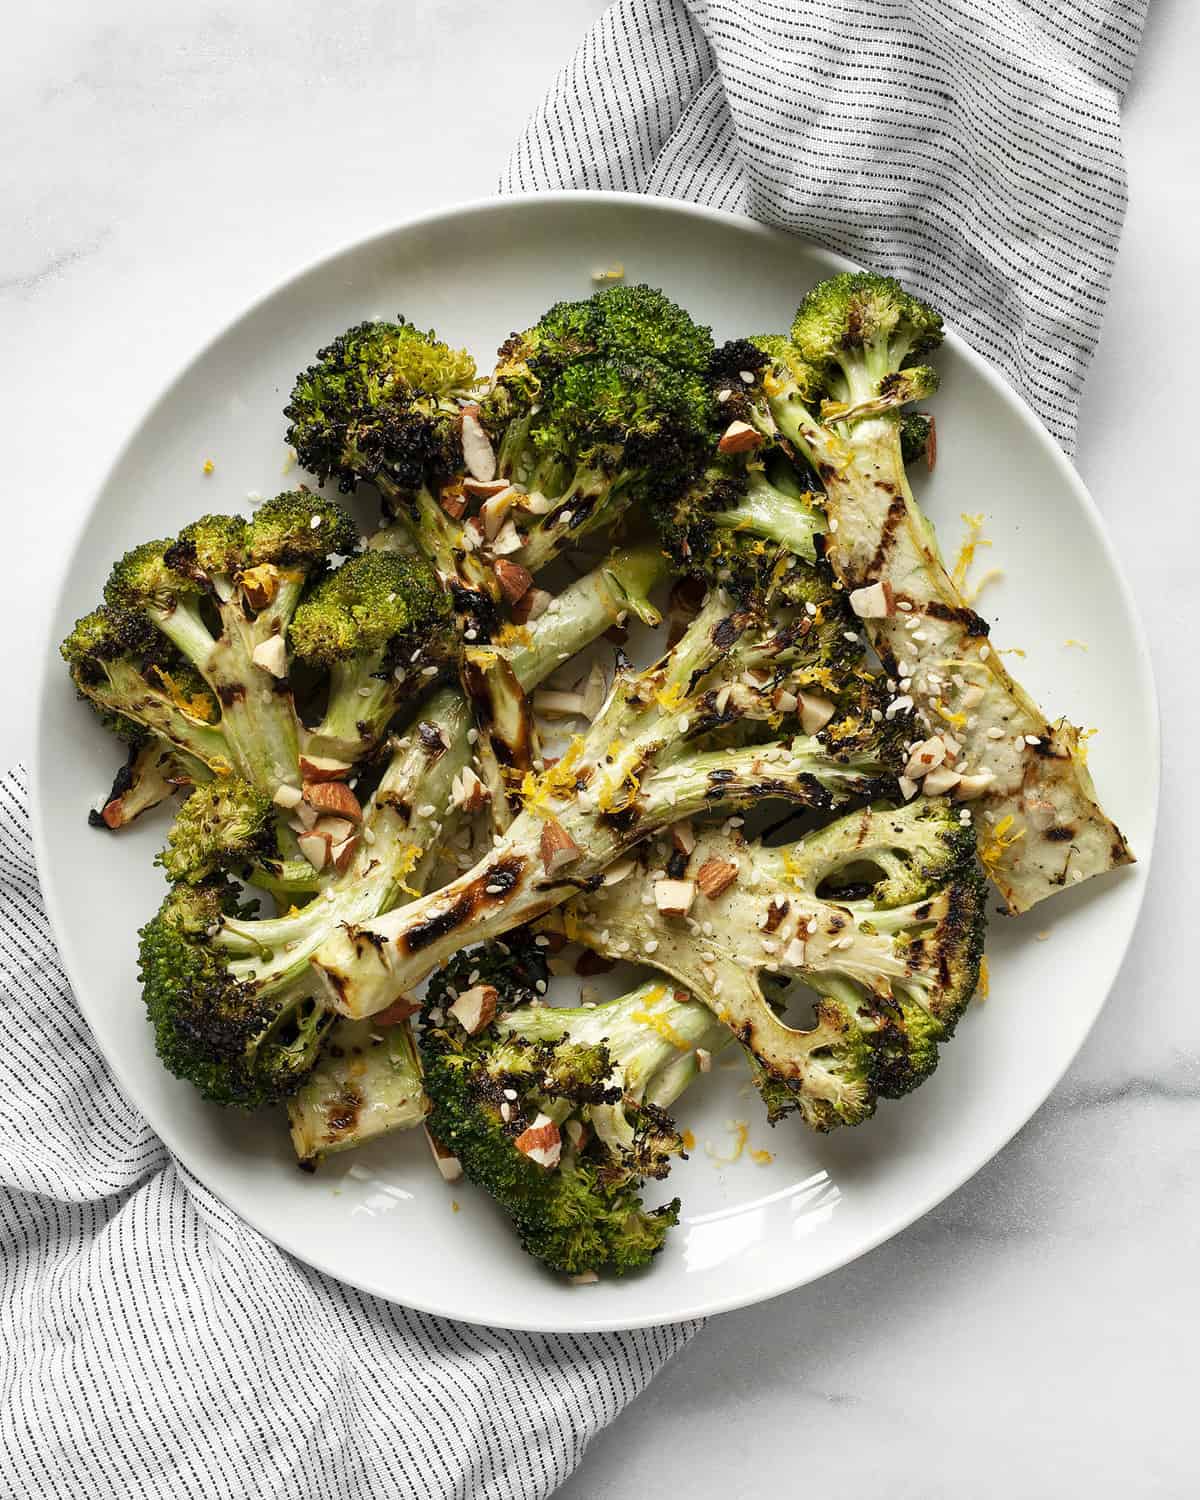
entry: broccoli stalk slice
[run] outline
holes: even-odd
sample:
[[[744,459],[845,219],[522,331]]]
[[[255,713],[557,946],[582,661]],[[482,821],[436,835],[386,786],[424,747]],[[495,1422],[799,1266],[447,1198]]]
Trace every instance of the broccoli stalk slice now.
[[[155,735],[131,746],[127,760],[118,771],[102,808],[90,810],[88,821],[91,826],[113,831],[126,826],[147,811],[167,800],[184,786],[204,781],[211,774],[204,763],[182,753]]]
[[[661,661],[639,675],[619,673],[595,722],[551,771],[521,788],[527,805],[500,841],[475,867],[436,893],[361,928],[346,925],[313,956],[331,1004],[348,1016],[361,1017],[383,1009],[461,947],[467,936],[483,941],[542,915],[580,888],[589,888],[616,857],[666,824],[695,810],[740,807],[769,795],[824,809],[886,785],[888,747],[864,723],[857,752],[871,762],[871,774],[845,765],[845,753],[819,739],[805,739],[794,757],[782,743],[726,752],[689,751],[688,742],[716,727],[754,718],[780,718],[776,695],[807,666],[798,620],[736,608],[716,590],[678,644]]]
[[[422,1124],[427,1107],[416,1043],[406,1020],[381,1028],[373,1021],[351,1021],[341,1018],[331,1027],[314,1070],[287,1103],[291,1138],[300,1167],[312,1171],[325,1156],[363,1145],[382,1135]]]
[[[966,775],[984,864],[1014,915],[1069,885],[1132,861],[1129,845],[1099,805],[1073,726],[1062,720],[1052,723],[1009,673],[987,639],[988,629],[945,568],[932,524],[912,495],[903,460],[900,407],[936,388],[936,376],[912,362],[941,339],[938,316],[885,277],[846,276],[819,285],[799,307],[790,341],[762,340],[773,362],[764,380],[772,423],[813,464],[824,486],[831,525],[826,554],[848,592],[883,583],[890,598],[889,613],[864,621],[890,677],[911,679],[910,695],[929,734],[950,730],[963,749],[955,767]]]
[[[682,1148],[682,1136],[654,1094],[676,1096],[689,1077],[677,1060],[705,1044],[719,1045],[724,1038],[705,1009],[653,982],[596,1009],[558,1010],[524,1003],[501,1014],[485,1032],[471,1038],[450,1018],[423,1031],[421,1045],[430,1102],[429,1130],[440,1146],[458,1158],[467,1177],[486,1191],[511,1218],[523,1248],[552,1269],[573,1276],[589,1271],[622,1274],[645,1265],[660,1248],[678,1213],[678,1201],[647,1211],[639,1194],[644,1178],[664,1176]],[[515,999],[512,970],[521,971],[520,949],[482,948],[461,956],[431,986],[431,999],[439,1008],[477,972],[509,1002]],[[516,1144],[535,1122],[553,1122],[554,1149],[544,1165]]]
[[[650,923],[644,879],[633,877],[576,898],[551,920],[557,929],[610,957],[636,952],[693,991],[751,1052],[773,1119],[793,1108],[816,1130],[857,1123],[871,1115],[878,1097],[897,1097],[918,1086],[937,1064],[937,1044],[950,1037],[977,984],[985,923],[984,891],[974,854],[974,835],[945,802],[922,800],[899,809],[879,807],[847,816],[795,844],[771,849],[712,831],[698,838],[685,873],[731,866],[738,872],[733,884],[713,898],[700,896],[690,915],[705,924],[700,936],[675,918]],[[815,1026],[801,1031],[783,1022],[764,994],[761,977],[766,973],[801,979],[818,994]]]
[[[328,669],[328,697],[326,710],[318,724],[304,735],[305,753],[356,763],[373,749],[400,705],[403,689],[388,664],[385,653],[377,652],[365,657],[331,663]]]
[[[519,785],[540,755],[537,730],[531,706],[511,663],[496,651],[475,648],[465,651],[460,671],[461,680],[479,736],[476,751],[482,779],[489,794],[493,829],[504,834],[522,807]]]
[[[176,694],[171,691],[169,671],[157,682],[148,677],[133,658],[113,658],[97,664],[98,671],[85,677],[76,672],[75,681],[80,692],[105,714],[129,721],[152,733],[191,761],[200,761],[214,774],[226,773],[233,768],[231,749],[221,727],[194,716],[182,707]]]
[[[346,1040],[359,1034],[342,1030],[360,1024],[341,1020],[334,1025],[320,1059],[318,1094],[302,1091],[290,1103],[294,1142],[303,1162],[313,1160],[312,1152],[348,1149],[367,1139],[419,1123],[415,1103],[403,1079],[396,1080],[396,1026],[383,1031],[386,1045],[371,1041],[369,1048]],[[527,643],[513,647],[508,661],[519,690],[530,689],[559,666],[562,651],[573,655],[605,631],[625,609],[653,614],[648,595],[665,573],[665,559],[653,548],[622,549],[560,594],[553,614],[542,617],[546,627]],[[435,729],[448,743],[453,766],[468,763],[470,720],[464,700],[447,688],[426,704],[426,728],[406,750],[411,759]],[[393,761],[374,799],[394,793],[394,803],[424,803],[429,789],[419,762],[415,774]],[[345,1101],[353,1097],[363,1100],[355,1118],[336,1131],[324,1130],[325,1146],[317,1140],[316,1109],[320,1099]],[[391,903],[401,904],[426,887],[436,861],[429,855],[419,858],[399,889],[393,887],[380,892],[380,913]],[[307,862],[288,862],[280,866],[282,879],[295,863],[298,868],[297,891],[312,890],[317,882]],[[275,929],[274,943],[286,942],[287,929]],[[373,1023],[366,1023],[368,1040],[376,1030]]]

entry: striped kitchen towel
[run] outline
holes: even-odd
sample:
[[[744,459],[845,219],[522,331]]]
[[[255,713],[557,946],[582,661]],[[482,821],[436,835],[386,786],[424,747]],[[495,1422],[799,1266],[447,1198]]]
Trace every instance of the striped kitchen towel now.
[[[695,1323],[610,1335],[548,1336],[495,1331],[434,1318],[359,1293],[293,1260],[239,1219],[176,1162],[115,1086],[69,990],[42,905],[29,835],[24,772],[0,778],[0,934],[4,1044],[0,1051],[0,1497],[9,1500],[430,1500],[440,1497],[522,1500],[549,1495],[576,1466],[590,1437],[632,1400],[695,1330]]]
[[[737,211],[800,233],[876,270],[890,272],[939,307],[976,348],[1000,367],[1070,453],[1084,376],[1097,341],[1126,203],[1119,109],[1132,71],[1149,0],[618,0],[597,23],[529,123],[501,180],[505,192],[580,187],[650,193]]]

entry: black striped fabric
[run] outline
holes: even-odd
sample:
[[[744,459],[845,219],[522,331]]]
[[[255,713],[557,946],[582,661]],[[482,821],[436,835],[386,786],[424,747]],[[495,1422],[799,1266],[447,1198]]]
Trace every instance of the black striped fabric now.
[[[432,1500],[443,1496],[515,1500],[549,1495],[576,1466],[590,1437],[636,1396],[697,1328],[694,1323],[612,1335],[542,1336],[499,1332],[433,1318],[358,1293],[290,1258],[235,1216],[177,1163],[116,1088],[69,990],[42,906],[29,838],[24,774],[19,770],[0,780],[0,948],[4,1046],[0,1050],[0,1496],[5,1500],[267,1500]]]
[[[1119,109],[1133,66],[1149,0],[619,0],[597,23],[529,123],[501,180],[505,192],[585,187],[651,193],[737,211],[806,236],[862,264],[894,274],[941,309],[977,348],[1003,370],[1069,453],[1073,446],[1081,386],[1099,331],[1126,204]]]

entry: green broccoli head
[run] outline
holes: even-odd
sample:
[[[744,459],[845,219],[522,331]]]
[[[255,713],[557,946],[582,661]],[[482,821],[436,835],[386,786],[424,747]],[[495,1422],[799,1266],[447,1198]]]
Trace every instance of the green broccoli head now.
[[[245,569],[268,564],[281,568],[311,569],[321,565],[330,555],[345,556],[354,552],[361,540],[358,527],[343,506],[307,490],[283,492],[259,506],[246,525]]]
[[[202,590],[195,577],[175,566],[170,554],[175,544],[173,538],[143,543],[126,552],[114,565],[105,586],[104,594],[105,602],[117,610],[140,611],[148,607],[170,611],[181,601],[197,597]]]
[[[316,1062],[322,1040],[335,1016],[310,998],[303,982],[262,983],[234,976],[227,954],[217,941],[225,919],[240,914],[237,888],[223,880],[173,886],[155,917],[140,931],[139,966],[144,998],[159,1057],[170,1072],[196,1086],[205,1098],[221,1104],[250,1108],[282,1100],[297,1089]]]
[[[166,553],[166,562],[178,572],[202,582],[218,576],[231,576],[244,566],[246,557],[247,521],[240,515],[209,514],[184,527]]]
[[[467,1176],[490,1193],[512,1218],[524,1248],[551,1268],[570,1274],[607,1270],[620,1274],[646,1264],[677,1217],[678,1203],[647,1211],[639,1195],[645,1178],[663,1176],[682,1149],[682,1137],[665,1108],[695,1073],[693,1047],[711,1044],[719,1029],[704,1008],[657,985],[645,985],[627,997],[594,1008],[554,1009],[539,1001],[545,969],[540,950],[510,934],[508,942],[461,954],[432,981],[422,1045],[431,1135],[459,1159]],[[476,1035],[467,1034],[449,1007],[480,984],[495,986],[501,1011]]]
[[[278,854],[273,803],[268,797],[238,776],[225,776],[194,789],[178,813],[168,836],[167,846],[156,859],[171,881],[198,885],[223,872],[239,870],[258,858]]]
[[[939,346],[943,336],[942,319],[935,310],[904,290],[893,278],[863,272],[841,273],[820,283],[809,292],[798,309],[791,330],[791,339],[802,359],[819,372],[831,396],[859,401],[883,394],[880,383],[916,363],[920,356]]]
[[[335,480],[343,491],[353,491],[362,480],[385,484],[410,495],[425,485],[435,486],[462,466],[461,425],[457,402],[469,396],[475,383],[475,365],[466,351],[456,350],[401,319],[395,322],[379,321],[356,325],[317,353],[317,362],[297,377],[285,414],[291,422],[286,436],[303,466],[324,481]]]
[[[353,557],[318,581],[301,602],[290,624],[290,642],[297,656],[310,663],[327,666],[365,656],[380,658],[385,668],[420,647],[423,655],[448,655],[454,643],[452,602],[430,564],[414,554],[370,550]]]

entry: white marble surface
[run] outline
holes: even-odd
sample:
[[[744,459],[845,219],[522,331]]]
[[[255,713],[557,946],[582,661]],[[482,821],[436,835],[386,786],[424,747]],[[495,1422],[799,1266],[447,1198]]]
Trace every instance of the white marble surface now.
[[[1104,338],[1084,409],[1079,460],[1127,564],[1156,651],[1165,729],[1164,817],[1147,911],[1109,1006],[1068,1078],[1023,1134],[965,1189],[903,1236],[836,1276],[771,1304],[719,1318],[595,1446],[562,1496],[630,1500],[665,1487],[696,1496],[885,1491],[894,1500],[1010,1496],[1188,1496],[1200,1490],[1193,1412],[1200,1379],[1200,1201],[1200,1044],[1185,845],[1196,826],[1197,675],[1184,612],[1197,593],[1194,440],[1200,391],[1192,335],[1200,222],[1200,136],[1194,119],[1200,19],[1194,0],[1155,0],[1127,119],[1131,208]],[[387,7],[374,0],[195,0],[167,7],[144,0],[54,0],[49,6],[8,8],[0,64],[0,357],[6,454],[4,515],[10,562],[2,663],[11,711],[0,718],[0,763],[27,756],[36,642],[57,568],[55,537],[67,535],[121,439],[153,392],[207,335],[288,269],[358,235],[422,208],[491,192],[512,137],[602,1],[422,0]]]

